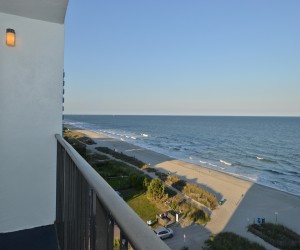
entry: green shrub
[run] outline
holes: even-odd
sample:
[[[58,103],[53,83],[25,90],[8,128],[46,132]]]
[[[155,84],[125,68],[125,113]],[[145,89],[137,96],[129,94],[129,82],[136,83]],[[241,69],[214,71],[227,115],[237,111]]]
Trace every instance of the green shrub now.
[[[191,221],[196,222],[200,224],[204,224],[210,221],[210,218],[208,214],[206,213],[201,209],[194,209],[187,215]]]
[[[150,183],[149,182],[148,178],[146,176],[143,181],[143,186],[146,190],[147,189]]]
[[[216,197],[212,194],[206,190],[194,184],[188,183],[186,183],[186,185],[183,190],[183,194],[184,193],[191,198],[195,200],[213,210],[218,206],[218,201]]]
[[[86,145],[79,141],[75,139],[66,137],[67,138],[65,138],[68,142],[82,157],[86,159],[87,157],[87,152]]]
[[[131,173],[129,177],[129,183],[130,187],[133,187],[137,189],[137,190],[141,190],[144,189],[144,183],[145,179],[147,179],[143,174]]]
[[[223,249],[230,250],[262,250],[266,249],[262,246],[256,243],[252,242],[245,238],[233,233],[229,232],[223,232],[211,237],[207,240],[205,241],[205,245],[202,250],[225,250]]]
[[[157,200],[161,200],[165,195],[165,188],[163,183],[160,179],[156,178],[158,179],[153,179],[150,183],[147,189],[147,197],[151,199]]]
[[[300,249],[300,235],[282,225],[278,224],[266,223],[262,223],[264,224],[255,224],[249,225],[248,230],[249,231],[254,234],[261,238],[272,245],[278,248],[282,249],[293,250]]]
[[[170,205],[170,207],[174,210],[176,210],[177,206],[177,202],[173,201],[172,201]]]
[[[157,169],[148,167],[149,168],[145,168],[144,170],[150,173],[153,173],[151,172],[156,173],[158,170]]]
[[[163,181],[166,181],[168,176],[167,174],[163,173],[158,171],[158,172],[155,173],[156,176]]]
[[[101,152],[111,155],[115,158],[119,159],[133,165],[138,167],[141,168],[145,167],[146,165],[145,163],[139,160],[134,157],[129,156],[122,153],[116,152],[116,151],[106,147],[97,147],[96,149]]]
[[[71,139],[75,139],[83,143],[91,145],[94,144],[96,144],[96,142],[91,139],[92,138],[86,136],[82,133],[76,131],[70,130],[64,130],[64,137],[66,140]]]
[[[216,197],[212,194],[203,188],[200,187],[195,184],[192,184],[180,179],[178,176],[172,175],[168,175],[166,178],[165,176],[161,179],[165,179],[166,184],[170,185],[180,191],[194,200],[204,205],[213,210],[214,209],[218,206],[218,202]]]
[[[129,166],[124,163],[113,160],[107,160],[109,161],[98,162],[94,163],[93,166],[96,171],[103,177],[105,178],[109,177],[126,176],[127,176],[132,172],[128,170]]]

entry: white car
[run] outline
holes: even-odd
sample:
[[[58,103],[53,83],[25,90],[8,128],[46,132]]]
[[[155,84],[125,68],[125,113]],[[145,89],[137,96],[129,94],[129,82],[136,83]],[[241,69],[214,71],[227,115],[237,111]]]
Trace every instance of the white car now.
[[[154,231],[157,236],[162,239],[167,239],[165,238],[173,237],[173,230],[169,228],[167,228],[160,226],[162,227],[159,227],[155,230]]]

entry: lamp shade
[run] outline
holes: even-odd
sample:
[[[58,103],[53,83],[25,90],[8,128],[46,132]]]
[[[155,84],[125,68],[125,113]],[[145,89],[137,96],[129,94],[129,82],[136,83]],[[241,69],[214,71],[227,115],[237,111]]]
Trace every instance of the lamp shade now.
[[[16,39],[15,32],[13,29],[7,29],[6,32],[6,42],[7,46],[15,46]]]

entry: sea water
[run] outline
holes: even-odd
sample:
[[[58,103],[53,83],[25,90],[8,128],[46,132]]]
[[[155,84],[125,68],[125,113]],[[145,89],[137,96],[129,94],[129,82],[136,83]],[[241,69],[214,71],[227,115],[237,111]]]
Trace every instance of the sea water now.
[[[66,115],[64,121],[78,127],[102,133],[115,138],[182,160],[223,172],[267,186],[300,196],[300,117],[233,117],[191,116],[157,116],[81,115]]]

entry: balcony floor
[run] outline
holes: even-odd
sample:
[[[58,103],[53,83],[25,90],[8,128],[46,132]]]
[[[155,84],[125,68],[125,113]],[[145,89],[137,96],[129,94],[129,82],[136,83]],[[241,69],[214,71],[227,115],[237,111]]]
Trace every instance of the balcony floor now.
[[[47,225],[49,226],[44,226],[31,229],[23,230],[14,232],[6,233],[0,233],[0,249],[11,250],[42,250],[40,249],[47,250],[59,250],[58,246],[55,228],[54,225]]]

